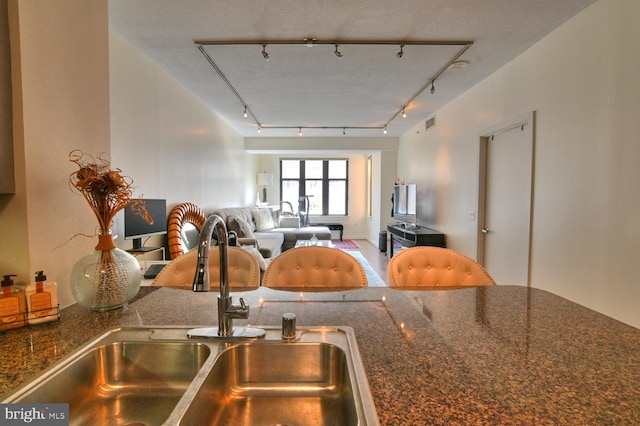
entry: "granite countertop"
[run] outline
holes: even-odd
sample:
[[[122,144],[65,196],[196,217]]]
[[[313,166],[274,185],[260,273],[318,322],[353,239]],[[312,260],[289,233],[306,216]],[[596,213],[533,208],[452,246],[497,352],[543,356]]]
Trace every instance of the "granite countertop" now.
[[[354,328],[381,425],[445,424],[449,425],[560,424],[640,424],[640,330],[617,321],[544,291],[516,286],[493,286],[489,287],[439,291],[405,291],[377,288],[331,293],[303,293],[281,292],[265,288],[241,294],[251,309],[249,325],[280,326],[282,313],[295,312],[299,326],[326,325],[346,325]],[[99,313],[75,305],[62,310],[60,322],[0,332],[0,393],[6,393],[89,340],[112,327],[122,325],[216,325],[216,293],[193,293],[187,290],[142,287],[136,299],[125,308]],[[236,321],[236,325],[245,325],[248,321]],[[240,294],[233,292],[235,302]]]

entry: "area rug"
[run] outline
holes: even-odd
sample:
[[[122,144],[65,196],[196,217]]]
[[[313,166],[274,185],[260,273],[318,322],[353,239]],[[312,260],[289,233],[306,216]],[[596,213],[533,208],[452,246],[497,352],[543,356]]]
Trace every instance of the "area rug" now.
[[[343,240],[334,239],[332,242],[333,246],[340,249],[354,249],[356,250],[360,248],[358,244],[355,241],[351,240]]]
[[[386,284],[375,271],[368,261],[365,258],[360,251],[354,250],[343,250],[348,253],[357,259],[363,267],[365,271],[369,287],[386,287]]]

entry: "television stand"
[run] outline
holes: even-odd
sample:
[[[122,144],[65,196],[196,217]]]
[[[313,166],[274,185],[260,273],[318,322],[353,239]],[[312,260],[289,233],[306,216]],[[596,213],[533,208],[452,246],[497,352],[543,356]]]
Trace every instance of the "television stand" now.
[[[389,258],[393,257],[394,241],[396,241],[405,247],[422,246],[429,246],[446,247],[444,234],[438,231],[426,227],[416,226],[407,227],[399,225],[388,225],[387,229],[390,235],[390,241]]]
[[[129,249],[126,251],[132,254],[136,253],[137,254],[153,252],[163,249],[162,247],[137,247],[139,248],[135,248]]]
[[[147,255],[155,253],[160,253],[160,260],[165,260],[165,251],[164,247],[140,247],[138,248],[134,248],[126,250],[129,253],[135,257],[142,256],[143,258],[144,264],[141,265],[142,269],[146,269],[147,264],[150,260],[147,259]]]

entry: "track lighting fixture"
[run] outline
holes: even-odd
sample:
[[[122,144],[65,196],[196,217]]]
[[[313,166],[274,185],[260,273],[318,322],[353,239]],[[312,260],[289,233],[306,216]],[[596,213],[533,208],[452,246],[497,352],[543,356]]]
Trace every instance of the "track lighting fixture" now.
[[[473,41],[447,40],[364,40],[360,39],[354,40],[319,40],[313,37],[298,39],[272,40],[263,39],[259,40],[193,40],[198,49],[243,106],[243,118],[252,118],[257,126],[257,132],[261,133],[262,129],[298,129],[299,136],[303,136],[303,129],[336,130],[342,129],[342,134],[346,136],[346,129],[382,130],[385,136],[388,132],[388,125],[400,115],[403,119],[407,117],[406,108],[420,95],[426,90],[430,88],[431,94],[435,93],[435,80],[441,76],[447,69],[462,68],[467,66],[470,62],[458,59],[473,45]],[[287,45],[304,45],[309,48],[319,45],[334,45],[334,55],[339,59],[343,59],[343,54],[339,49],[340,45],[364,45],[381,46],[398,45],[399,49],[396,54],[397,59],[403,58],[405,46],[459,46],[459,49],[445,66],[441,67],[432,77],[406,101],[399,111],[397,110],[384,124],[373,126],[277,126],[263,125],[254,114],[205,49],[205,46],[220,46],[225,45],[232,46],[249,45],[262,46],[261,54],[265,61],[269,61],[270,56],[266,49],[268,44]]]
[[[381,130],[386,133],[386,125],[370,126],[343,126],[339,127],[335,126],[274,126],[258,124],[258,133],[263,129],[269,130],[276,129],[282,130],[285,129],[297,129],[299,136],[303,136],[303,131],[307,129],[314,130],[342,130],[342,135],[346,135],[348,130]]]
[[[338,59],[342,59],[343,55],[339,50],[338,52],[338,44],[335,44],[335,49],[334,53],[335,55]]]

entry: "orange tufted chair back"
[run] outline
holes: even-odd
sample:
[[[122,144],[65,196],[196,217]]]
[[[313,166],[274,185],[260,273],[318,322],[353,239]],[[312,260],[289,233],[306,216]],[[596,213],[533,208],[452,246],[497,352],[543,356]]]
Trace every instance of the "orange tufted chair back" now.
[[[366,276],[363,266],[352,256],[341,249],[318,246],[310,246],[290,249],[279,255],[271,261],[264,274],[262,281],[263,286],[281,290],[298,291],[334,291],[356,289],[368,287]]]
[[[228,250],[228,266],[229,288],[237,291],[259,288],[260,276],[260,270],[258,262],[255,257],[241,248],[230,246]],[[152,286],[165,286],[185,288],[191,289],[195,273],[197,258],[197,250],[193,250],[188,253],[174,260],[162,269],[153,282]],[[219,290],[220,268],[218,246],[212,246],[209,253],[210,291],[215,292]]]
[[[452,250],[438,247],[426,246],[420,246],[402,250],[390,259],[388,266],[389,287],[401,288],[432,287],[450,287],[496,285],[495,281],[483,267],[472,259],[462,254]]]
[[[196,205],[192,203],[183,203],[176,206],[171,210],[168,221],[167,235],[168,241],[169,255],[170,259],[176,259],[184,254],[182,239],[183,226],[187,223],[192,223],[200,233],[206,220],[205,216],[201,209]]]

